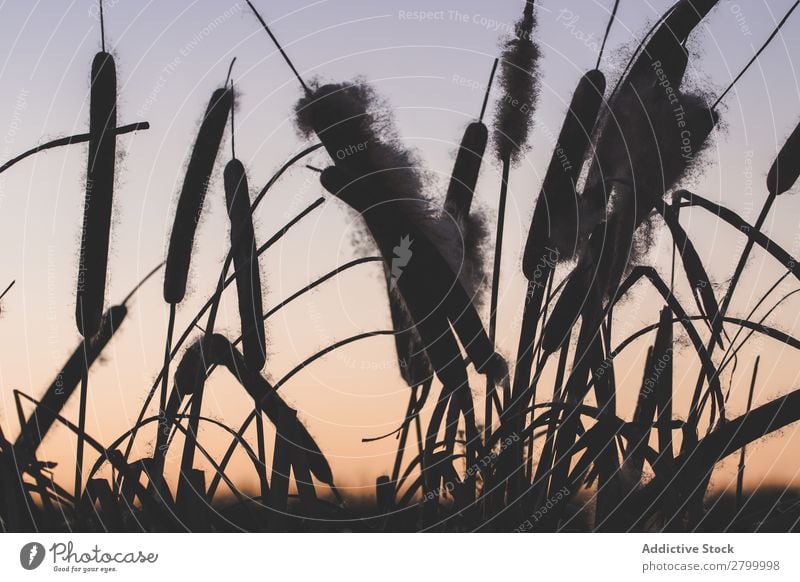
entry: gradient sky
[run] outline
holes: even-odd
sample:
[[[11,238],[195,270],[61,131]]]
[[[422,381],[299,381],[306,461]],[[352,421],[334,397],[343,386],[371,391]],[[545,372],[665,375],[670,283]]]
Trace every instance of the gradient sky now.
[[[298,84],[243,1],[195,0],[169,1],[106,0],[106,43],[117,60],[120,124],[149,120],[151,130],[121,137],[107,301],[116,302],[163,257],[186,161],[210,93],[223,82],[232,57],[238,97],[236,151],[247,166],[252,189],[260,188],[286,159],[306,145],[293,128],[292,107],[301,94]],[[400,135],[432,174],[431,194],[442,197],[462,130],[479,112],[483,86],[504,33],[522,13],[523,1],[447,0],[271,2],[257,4],[305,78],[338,81],[364,77],[393,107]],[[40,396],[80,340],[73,321],[75,276],[84,191],[86,146],[78,145],[41,154],[0,175],[0,285],[18,282],[2,303],[0,332],[0,425],[8,436],[18,432],[12,389]],[[0,2],[0,159],[5,160],[50,138],[87,131],[90,62],[101,44],[97,5],[93,0]],[[305,369],[281,389],[330,456],[339,484],[372,489],[376,476],[391,469],[396,440],[362,444],[360,440],[395,428],[404,413],[409,392],[398,376],[391,337],[352,344]],[[509,357],[515,353],[524,287],[519,260],[535,197],[568,101],[580,76],[594,65],[612,0],[544,2],[538,8],[542,87],[529,154],[511,175],[500,297],[499,348]],[[721,130],[715,133],[703,170],[683,184],[754,221],[766,195],[764,179],[778,149],[800,117],[800,87],[794,61],[800,54],[800,12],[724,100]],[[323,346],[358,332],[390,327],[381,268],[373,263],[344,274],[276,315],[269,323],[267,376],[274,381]],[[87,429],[102,442],[110,442],[130,425],[160,366],[167,318],[159,275],[138,293],[124,326],[91,374]],[[298,225],[261,259],[267,309],[343,261],[376,251],[352,244],[360,229],[355,215],[332,199]],[[689,84],[718,96],[793,3],[789,0],[723,1],[690,38]],[[228,245],[220,172],[230,149],[226,138],[193,255],[191,292],[178,311],[178,330],[183,328],[212,291]],[[742,413],[754,354],[762,354],[756,405],[798,387],[797,354],[767,339],[742,351],[730,401],[729,416]],[[314,173],[300,166],[287,173],[267,197],[256,215],[258,240],[265,240],[323,192]],[[729,228],[697,209],[680,215],[716,283],[729,278],[744,240]],[[751,448],[747,484],[800,482],[800,434],[793,426]],[[622,0],[601,67],[611,80],[642,34],[673,1]],[[248,411],[248,397],[224,373],[216,372],[205,400],[206,412],[236,428]],[[732,312],[747,314],[763,291],[784,273],[756,250],[733,303]],[[791,193],[781,197],[768,221],[770,234],[796,257],[800,252],[800,202]],[[630,418],[648,342],[641,339],[618,363],[619,415]],[[643,291],[618,310],[615,344],[643,323],[656,322],[660,302]],[[69,482],[74,438],[57,426],[42,445],[40,457],[63,462],[56,475]],[[494,221],[500,171],[493,159],[483,167],[475,203]],[[675,415],[685,415],[698,368],[693,358],[677,358]],[[766,321],[790,333],[799,333],[797,296],[790,297]],[[669,238],[660,230],[648,260],[668,274]],[[219,329],[238,336],[235,292],[223,302]],[[219,454],[229,441],[210,427],[200,435],[212,453]],[[715,475],[714,486],[727,487],[736,468],[729,462]],[[240,458],[231,473],[246,483],[254,480]],[[414,11],[441,11],[436,20],[409,19]],[[788,278],[773,295],[775,299],[795,288]],[[319,167],[329,162],[320,152],[309,160]],[[76,402],[70,402],[64,414],[76,417]],[[141,441],[144,455],[153,437],[148,433]],[[685,282],[678,285],[682,298],[690,298]],[[472,389],[478,394],[484,385],[476,378]]]

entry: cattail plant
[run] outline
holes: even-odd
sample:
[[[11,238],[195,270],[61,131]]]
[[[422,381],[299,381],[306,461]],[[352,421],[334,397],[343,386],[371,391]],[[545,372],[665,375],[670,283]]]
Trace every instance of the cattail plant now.
[[[506,366],[492,349],[475,308],[442,253],[449,246],[439,239],[448,236],[429,215],[430,203],[422,197],[421,184],[410,155],[391,140],[379,139],[380,134],[394,136],[390,118],[375,114],[376,95],[364,84],[326,85],[309,89],[267,25],[252,5],[248,3],[294,73],[306,93],[297,106],[298,126],[305,135],[316,134],[336,164],[321,173],[321,182],[326,189],[341,198],[362,215],[390,270],[395,246],[404,239],[415,241],[415,251],[396,282],[414,321],[434,369],[447,388],[439,402],[446,402],[457,390],[459,399],[471,400],[460,350],[452,335],[450,323],[478,371]],[[468,431],[474,436],[474,422],[471,404],[459,406],[464,412]],[[426,440],[432,445],[439,427],[432,420]],[[449,430],[451,447],[455,437],[455,427]],[[423,279],[432,292],[426,294],[422,289]]]
[[[225,192],[230,226],[231,253],[234,263],[244,358],[250,370],[259,371],[263,368],[266,358],[266,347],[260,269],[254,230],[247,177],[244,166],[235,156],[235,128],[234,123],[235,111],[231,109],[231,141],[232,159],[226,166],[224,173]],[[259,460],[263,466],[265,462],[264,434],[263,421],[256,401],[255,405]],[[259,470],[262,498],[267,496],[266,475]]]
[[[90,134],[82,234],[79,254],[76,297],[76,322],[78,330],[85,338],[91,337],[97,333],[101,324],[104,302],[112,212],[116,145],[116,71],[113,57],[105,51],[104,29],[101,29],[102,50],[95,55],[92,65],[90,100]],[[81,382],[79,410],[79,428],[76,451],[75,495],[80,492],[84,444],[85,414],[88,392],[88,370],[85,369]]]
[[[535,207],[533,220],[527,236],[522,263],[523,272],[528,280],[542,282],[542,272],[552,260],[543,266],[541,257],[555,251],[554,261],[561,262],[572,258],[578,245],[578,222],[581,216],[579,203],[578,179],[591,145],[591,136],[601,107],[606,85],[605,77],[601,71],[593,69],[582,76],[574,92],[550,160]]]
[[[226,79],[225,85],[213,92],[200,126],[185,175],[178,202],[170,238],[165,270],[163,293],[164,299],[169,305],[169,317],[165,343],[160,400],[160,411],[166,406],[171,346],[176,314],[176,305],[182,301],[185,294],[196,229],[201,216],[205,198],[228,117],[233,105],[233,96]],[[234,58],[229,68],[228,77],[233,64]]]
[[[515,25],[515,36],[506,42],[501,55],[499,82],[503,94],[496,106],[493,134],[494,138],[495,153],[499,161],[519,162],[527,146],[528,134],[532,125],[533,115],[539,90],[538,83],[538,68],[539,50],[533,39],[536,22],[534,1],[526,0],[523,16]]]
[[[469,123],[459,146],[458,152],[448,188],[444,205],[445,210],[457,224],[462,225],[467,219],[488,138],[488,130],[483,122],[480,120]]]
[[[793,187],[800,175],[800,124],[798,124],[789,136],[778,154],[769,171],[767,178],[767,187],[768,191],[771,196],[778,196],[786,192]]]
[[[484,244],[488,234],[484,214],[471,209],[474,194],[488,140],[488,130],[483,121],[499,59],[495,59],[491,70],[478,120],[468,124],[461,141],[454,164],[444,202],[441,228],[456,230],[449,238],[458,243],[455,248],[445,248],[445,256],[470,295],[477,301],[481,300],[484,280]]]
[[[154,458],[163,459],[166,455],[166,445],[171,427],[175,422],[181,402],[188,397],[192,397],[194,402],[201,401],[208,368],[212,364],[207,355],[207,340],[201,338],[193,343],[185,352],[175,371],[174,378],[174,386],[162,415],[161,422],[157,436]]]
[[[771,167],[767,177],[767,185],[768,195],[753,228],[756,233],[760,231],[777,197],[793,185],[800,171],[790,169],[784,173],[787,161],[794,157],[800,140],[797,126]],[[687,453],[693,451],[698,445],[697,435],[699,418],[701,410],[697,408],[697,396],[705,379],[712,383],[712,377],[702,368],[698,375],[692,409],[688,421],[689,427],[684,431],[685,435],[681,448],[682,452]],[[715,324],[720,327],[726,316],[733,294],[743,272],[753,246],[756,239],[749,237],[743,250],[719,307],[719,321]],[[713,104],[712,109],[719,104],[768,46],[800,3],[795,2],[776,26],[771,34]],[[708,486],[710,474],[696,487],[689,504],[689,523],[697,523],[702,512],[702,494]],[[713,334],[706,348],[710,358],[717,343],[721,344]]]
[[[577,318],[590,285],[597,288],[603,297],[613,296],[625,271],[636,255],[634,241],[636,231],[651,214],[663,194],[677,182],[697,161],[718,118],[717,113],[709,109],[702,97],[673,90],[672,96],[666,94],[651,76],[648,86],[644,81],[634,80],[642,87],[622,90],[611,106],[615,119],[606,121],[596,147],[596,164],[604,178],[597,184],[588,183],[584,194],[590,206],[606,199],[609,183],[614,185],[604,220],[594,225],[592,233],[579,258],[578,264],[557,303],[546,332],[543,347],[549,351],[559,348],[565,331]],[[675,117],[675,105],[669,102],[676,98],[681,116]]]
[[[453,330],[458,334],[462,344],[479,371],[486,371],[494,361],[482,324],[469,297],[426,231],[418,209],[412,205],[420,199],[409,201],[397,195],[394,199],[385,196],[399,185],[388,178],[388,171],[382,174],[368,173],[358,180],[346,177],[345,172],[337,166],[328,168],[321,174],[321,182],[325,188],[360,212],[387,263],[391,264],[393,241],[407,237],[414,242],[414,254],[407,263],[396,283],[424,344],[426,353],[437,375],[444,385],[443,391],[430,422],[426,438],[426,455],[431,456],[446,408],[450,402],[447,428],[446,445],[451,451],[454,444],[458,413],[463,414],[467,428],[467,437],[471,440],[477,438],[473,404],[467,380],[466,369]]]
[[[522,19],[515,24],[515,37],[506,42],[502,53],[499,79],[502,95],[496,106],[494,125],[495,154],[502,166],[502,170],[491,284],[489,323],[489,339],[493,349],[496,341],[497,314],[506,204],[511,165],[518,163],[527,148],[528,133],[532,125],[534,110],[539,91],[538,80],[538,69],[539,49],[532,39],[536,23],[533,0],[527,0],[525,6]],[[491,434],[492,412],[491,398],[497,382],[504,381],[503,409],[511,405],[512,396],[508,379],[488,376],[485,395],[485,420],[487,437]]]
[[[477,121],[471,122],[466,128],[459,147],[446,194],[444,205],[445,212],[461,227],[465,225],[469,214],[488,139],[488,129],[482,121],[486,110],[493,80],[499,59],[495,59],[492,68],[484,97],[480,115]]]
[[[451,230],[443,229],[430,210],[431,204],[422,194],[422,186],[412,156],[394,142],[386,142],[378,136],[387,131],[390,120],[370,110],[377,100],[372,90],[364,85],[326,85],[317,89],[298,103],[298,119],[300,130],[317,134],[337,164],[325,170],[321,176],[322,185],[361,214],[390,269],[395,258],[394,248],[404,239],[411,241],[411,254],[397,279],[396,283],[418,328],[426,318],[437,321],[439,326],[449,319],[476,368],[482,371],[494,358],[480,320],[470,300],[445,257],[453,235]],[[348,150],[349,144],[365,144],[362,148],[340,159],[335,152]],[[431,338],[423,338],[429,347]],[[422,280],[427,289],[423,292]]]
[[[605,77],[599,70],[595,69],[583,75],[574,93],[550,161],[534,211],[532,222],[528,232],[522,263],[523,272],[528,282],[525,300],[514,382],[513,400],[516,401],[529,386],[533,354],[533,347],[539,314],[547,283],[556,265],[572,257],[577,247],[581,213],[577,188],[578,178],[589,150],[591,133],[596,122],[605,89]],[[520,406],[528,400],[522,400]]]
[[[787,139],[770,168],[767,177],[766,183],[768,194],[761,211],[753,227],[754,231],[760,231],[777,197],[786,192],[793,187],[800,175],[800,124],[798,124]],[[754,243],[753,239],[748,239],[722,301],[720,309],[722,317],[727,312],[731,299],[748,259]]]
[[[231,252],[234,264],[242,338],[243,352],[249,368],[253,370],[261,370],[264,366],[266,349],[264,328],[260,272],[255,238],[250,208],[249,190],[245,168],[239,160],[234,158],[226,165],[224,173],[225,188],[230,227]]]
[[[567,384],[567,399],[578,404],[585,397],[589,368],[584,354],[596,349],[595,335],[602,320],[604,299],[613,300],[624,272],[635,257],[635,233],[652,212],[662,195],[692,167],[717,121],[717,116],[702,97],[681,92],[680,85],[686,66],[686,54],[681,44],[705,14],[702,10],[688,14],[682,2],[664,20],[613,94],[599,123],[594,158],[587,177],[584,198],[583,231],[591,233],[544,329],[542,346],[546,355],[562,347],[579,315],[583,316],[574,369]],[[574,419],[567,416],[556,441],[556,458],[561,458],[573,448],[578,427]],[[566,467],[562,466],[553,476],[551,486],[558,488],[566,482]],[[668,27],[673,25],[676,30],[674,34]]]
[[[79,332],[86,337],[94,335],[99,329],[103,311],[112,213],[116,146],[116,71],[113,57],[103,49],[95,55],[92,65],[90,108],[90,135],[82,236],[80,248],[77,287],[76,322]]]
[[[672,150],[681,148],[681,119],[674,116],[685,99],[696,102],[699,98],[680,93],[680,87],[689,60],[684,45],[689,35],[719,0],[680,0],[668,13],[633,61],[629,71],[618,82],[603,112],[596,141],[596,152],[586,180],[585,192],[588,215],[594,218],[586,222],[583,232],[588,234],[604,216],[604,210],[609,202],[608,178],[629,177],[638,195],[655,196],[667,190],[686,170],[687,160],[673,154]],[[642,165],[637,154],[654,156],[658,151],[649,144],[663,144],[668,148],[663,163]],[[689,150],[690,160],[696,154],[696,150]],[[704,141],[694,138],[695,143]]]

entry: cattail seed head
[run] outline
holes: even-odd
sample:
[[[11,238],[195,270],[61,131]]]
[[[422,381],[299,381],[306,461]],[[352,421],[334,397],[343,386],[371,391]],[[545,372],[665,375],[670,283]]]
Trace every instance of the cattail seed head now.
[[[174,382],[176,393],[182,398],[201,391],[206,379],[207,374],[207,370],[211,363],[209,355],[207,352],[207,342],[202,338],[193,343],[185,352],[178,365],[174,377]]]
[[[214,91],[201,124],[188,166],[181,191],[171,234],[165,270],[164,291],[164,301],[173,304],[181,303],[185,295],[195,233],[202,211],[205,197],[232,103],[231,91],[225,87]]]
[[[444,209],[459,224],[464,222],[469,213],[488,138],[488,129],[482,122],[471,122],[466,129],[459,148],[445,200]]]
[[[499,80],[503,95],[496,105],[494,133],[495,152],[499,160],[519,161],[526,148],[528,136],[539,91],[538,72],[539,48],[533,40],[533,35],[536,24],[533,0],[528,0],[521,20],[516,23],[515,36],[506,42],[501,57]]]
[[[541,269],[542,258],[548,246],[555,251],[555,261],[559,262],[570,259],[574,254],[577,244],[580,215],[577,182],[589,149],[592,134],[602,102],[606,84],[604,75],[597,69],[588,72],[582,76],[574,93],[550,161],[536,205],[523,256],[523,272],[530,281],[536,277],[537,269]]]
[[[113,56],[104,52],[98,52],[93,61],[91,78],[90,127],[89,151],[82,234],[80,248],[76,300],[76,322],[79,332],[87,338],[98,332],[103,312],[113,201],[116,142],[116,72]]]
[[[785,142],[769,171],[767,178],[767,187],[770,194],[776,196],[784,193],[794,185],[800,175],[800,124],[798,124]]]
[[[226,166],[224,172],[224,181],[228,213],[230,220],[230,238],[236,281],[244,357],[250,370],[259,371],[264,367],[266,346],[265,339],[260,271],[250,205],[249,190],[245,168],[239,160],[233,159]]]

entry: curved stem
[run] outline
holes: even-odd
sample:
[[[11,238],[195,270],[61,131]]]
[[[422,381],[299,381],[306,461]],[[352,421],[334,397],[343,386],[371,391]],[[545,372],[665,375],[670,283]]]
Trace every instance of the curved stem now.
[[[59,138],[33,148],[13,158],[0,166],[0,173],[4,172],[17,163],[37,153],[57,147],[79,143],[88,142],[90,138],[90,134],[86,133],[65,137]],[[147,130],[150,126],[148,122],[139,122],[119,127],[116,130],[116,136],[140,130]]]

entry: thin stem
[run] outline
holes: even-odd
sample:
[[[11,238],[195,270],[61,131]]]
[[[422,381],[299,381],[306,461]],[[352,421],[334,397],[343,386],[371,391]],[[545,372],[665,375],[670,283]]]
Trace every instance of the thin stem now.
[[[234,84],[233,79],[230,80],[231,94],[233,106],[231,108],[231,151],[232,159],[236,159],[235,148],[235,103]]]
[[[751,320],[754,318],[756,312],[785,279],[791,274],[791,271],[787,271],[784,275],[777,279],[767,291],[766,291],[744,319]],[[743,332],[743,328],[740,327],[729,342],[728,346],[720,361],[722,368],[729,357],[736,357],[730,354],[733,351],[737,341]],[[783,296],[777,303],[779,304],[787,298],[787,296]],[[769,311],[771,312],[775,307],[774,305]],[[797,289],[790,293],[790,294],[798,291]]]
[[[737,510],[741,509],[742,504],[745,464],[746,446],[743,446],[740,451],[740,456],[737,475],[736,504]],[[754,391],[759,366],[760,356],[757,356],[755,362],[749,390],[749,391],[745,416],[749,415],[751,410]]]
[[[144,284],[156,273],[164,266],[165,262],[162,261],[155,267],[141,280],[136,285],[124,298],[121,303],[122,305],[126,305],[127,303]]]
[[[670,293],[674,295],[674,284],[676,268],[677,243],[673,236],[672,247],[671,265],[670,276]],[[679,223],[679,217],[681,206],[679,205],[675,205],[675,220]]]
[[[391,483],[394,490],[393,495],[393,500],[397,494],[397,484],[404,454],[406,446],[407,439],[411,424],[413,420],[412,415],[416,407],[416,403],[417,393],[419,386],[414,386],[411,390],[409,397],[405,418],[402,425],[400,437],[391,476]]]
[[[275,36],[273,34],[264,20],[250,1],[251,0],[246,0],[246,2],[262,25],[265,30],[296,77],[306,94],[311,92],[310,91],[292,62],[287,55]]]
[[[510,156],[506,155],[502,161],[502,172],[501,187],[498,208],[498,220],[496,236],[491,289],[490,306],[489,339],[493,349],[496,343],[497,313],[501,264],[505,214],[510,167]],[[510,399],[510,394],[503,394],[505,408]]]
[[[256,424],[257,451],[258,455],[259,469],[258,473],[259,479],[261,498],[262,503],[266,503],[269,491],[266,473],[266,461],[265,438],[263,417],[258,406],[258,401],[254,399],[254,406],[253,413],[255,414]]]
[[[754,239],[748,236],[748,240],[740,258],[720,307],[720,313],[723,317],[726,314],[735,289],[748,260],[750,254],[754,245]],[[769,194],[753,228],[756,231],[760,231],[767,217],[776,198],[774,194]]]
[[[642,39],[638,44],[636,49],[629,59],[607,101],[610,102],[618,90],[625,78],[628,71],[634,63],[636,58],[644,48],[647,40],[655,31],[658,26],[667,19],[674,10],[680,3],[681,0],[677,0],[650,28]]]
[[[15,284],[15,280],[12,280],[12,281],[2,293],[0,293],[0,300],[2,300],[5,296]]]
[[[206,326],[203,334],[209,338],[213,335],[217,315],[223,291],[227,287],[227,283],[226,279],[228,271],[232,262],[232,249],[226,257],[218,282],[217,288],[213,297]],[[236,277],[232,274],[231,279]],[[258,260],[256,256],[253,260]]]
[[[90,133],[85,133],[59,138],[33,148],[13,158],[0,166],[0,173],[5,171],[17,163],[39,152],[61,146],[87,142],[90,140]],[[116,136],[140,130],[147,130],[150,126],[148,122],[140,122],[118,127],[116,130]]]
[[[231,62],[227,73],[225,82],[223,86],[227,86],[230,81],[232,84],[231,78],[232,70],[235,63],[237,59],[238,58],[234,57]]]
[[[602,43],[599,51],[596,65],[595,69],[599,69],[603,54],[606,43],[613,23],[616,15],[620,0],[615,0],[611,15],[606,28]]]
[[[484,117],[488,102],[496,70],[500,58],[495,58],[493,64],[491,71],[489,80],[487,84],[480,114],[479,121],[482,122]]]
[[[378,336],[394,335],[397,333],[392,329],[386,330],[378,330],[360,333],[338,341],[326,347],[312,355],[296,366],[277,381],[274,385],[272,391],[275,392],[298,373],[302,371],[315,361],[323,357],[329,353],[351,343]]]
[[[741,71],[720,96],[713,105],[711,109],[716,109],[717,106],[727,94],[732,89],[736,83],[745,73],[753,63],[757,60],[760,55],[767,47],[780,30],[792,13],[800,4],[800,0],[797,0],[787,12],[768,38]]]
[[[84,366],[82,372],[80,393],[78,429],[76,452],[76,460],[74,490],[74,497],[77,503],[81,496],[82,484],[82,471],[84,455],[84,443],[86,411],[88,388],[88,364],[86,361],[86,352],[84,348]],[[88,342],[84,342],[84,346],[88,346]]]
[[[160,410],[164,411],[166,407],[168,384],[171,347],[173,337],[176,313],[176,305],[172,303],[169,306],[169,318],[165,343],[163,371],[162,377],[160,399]]]
[[[105,35],[104,20],[103,1],[99,0],[100,19],[101,35],[101,43],[102,51],[105,52]]]

